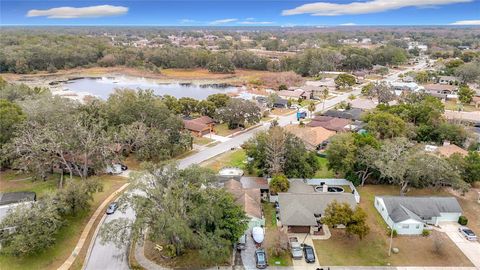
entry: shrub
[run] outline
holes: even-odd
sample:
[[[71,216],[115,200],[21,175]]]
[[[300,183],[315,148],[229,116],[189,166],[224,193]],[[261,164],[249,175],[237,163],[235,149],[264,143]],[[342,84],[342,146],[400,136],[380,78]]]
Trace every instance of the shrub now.
[[[390,227],[389,229],[388,227],[387,231],[387,235],[390,237],[391,234],[394,238],[398,236],[398,233],[396,229],[393,230],[393,235]]]
[[[463,226],[467,225],[468,221],[468,218],[464,216],[460,216],[458,220],[458,223]]]
[[[422,231],[422,236],[426,237],[429,236],[431,232],[429,230],[425,229]]]

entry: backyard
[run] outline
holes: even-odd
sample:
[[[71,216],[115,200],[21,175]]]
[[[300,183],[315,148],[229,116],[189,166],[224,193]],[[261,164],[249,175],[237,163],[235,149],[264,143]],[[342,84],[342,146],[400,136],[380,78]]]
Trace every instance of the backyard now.
[[[13,257],[0,255],[0,265],[8,265],[10,270],[31,269],[57,269],[70,255],[90,217],[102,202],[112,193],[126,183],[126,179],[121,177],[104,175],[97,178],[103,183],[103,191],[94,194],[94,199],[89,210],[80,213],[75,216],[66,219],[66,225],[61,228],[57,236],[55,245],[43,251],[42,253],[25,257]],[[50,175],[46,181],[32,181],[29,175],[21,174],[17,174],[13,171],[8,171],[4,172],[0,172],[0,192],[29,191],[37,192],[37,198],[41,197],[50,192],[55,190],[59,176],[57,175]],[[80,269],[86,249],[89,243],[87,241],[74,264],[73,269]],[[80,181],[76,177],[74,181]]]
[[[276,221],[277,222],[275,211],[275,208],[273,204],[264,202],[262,206],[264,213],[266,229],[266,237],[268,238],[269,233],[277,227]],[[292,260],[289,252],[286,252],[280,256],[277,257],[273,256],[267,249],[267,256],[269,264],[269,265],[274,266],[291,266],[292,264]]]
[[[321,157],[317,156],[317,159],[320,165],[320,169],[316,172],[313,178],[334,178],[335,176],[334,172],[328,169],[328,161],[325,157]]]
[[[370,233],[362,240],[352,236],[348,237],[342,229],[331,229],[332,237],[328,240],[315,240],[314,243],[319,261],[322,265],[377,266],[391,265],[400,266],[471,266],[471,263],[456,246],[445,234],[433,231],[431,235],[427,237],[417,236],[399,236],[393,239],[393,247],[399,248],[400,252],[392,255],[388,258],[388,250],[389,238],[387,234],[387,227],[384,221],[374,207],[374,195],[398,195],[399,191],[398,187],[385,185],[368,185],[363,187],[356,187],[361,196],[360,206],[367,214],[367,223],[370,228]],[[420,189],[412,189],[407,195],[449,195],[448,191],[442,190]],[[438,250],[435,249],[435,242],[441,242],[442,249]],[[465,209],[464,204],[459,199],[459,201]]]

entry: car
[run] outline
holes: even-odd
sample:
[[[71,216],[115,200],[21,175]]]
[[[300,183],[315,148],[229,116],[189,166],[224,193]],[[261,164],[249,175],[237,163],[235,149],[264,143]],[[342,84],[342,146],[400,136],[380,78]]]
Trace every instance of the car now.
[[[297,237],[290,237],[289,240],[290,244],[290,248],[291,254],[293,259],[302,259],[303,255],[302,248],[299,242]]]
[[[462,227],[459,227],[459,231],[467,240],[472,241],[477,241],[477,237],[473,231],[469,228],[464,226],[460,226]]]
[[[116,202],[114,202],[110,204],[107,209],[106,212],[107,215],[113,214],[117,209],[118,207],[118,203]]]
[[[308,263],[315,263],[315,256],[314,251],[312,247],[308,245],[304,245],[303,250],[305,261]]]
[[[264,269],[268,266],[267,262],[266,253],[264,249],[262,248],[255,250],[255,254],[256,268],[260,269]]]

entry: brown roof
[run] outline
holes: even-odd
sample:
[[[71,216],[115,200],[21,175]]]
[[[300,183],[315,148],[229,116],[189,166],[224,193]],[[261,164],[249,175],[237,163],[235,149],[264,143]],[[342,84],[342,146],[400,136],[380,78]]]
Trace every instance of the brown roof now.
[[[279,96],[288,97],[297,97],[295,98],[301,97],[304,93],[304,91],[300,89],[296,89],[298,90],[292,90],[294,91],[288,90],[282,90],[277,93]]]
[[[189,120],[183,120],[184,124],[186,129],[199,132],[209,129],[209,124],[211,124],[215,121],[213,119],[207,116],[203,116],[201,117]]]
[[[309,126],[302,127],[298,125],[285,125],[285,130],[290,133],[301,139],[305,144],[310,147],[315,148],[324,141],[337,133],[326,129],[322,127],[307,127]]]
[[[425,90],[430,91],[444,91],[442,90],[455,91],[457,88],[458,87],[454,85],[438,84],[426,84],[428,85],[424,85]]]
[[[315,116],[317,117],[313,118],[311,122],[307,124],[307,126],[312,127],[322,127],[326,129],[339,132],[344,131],[347,129],[344,127],[348,125],[352,122],[350,120],[346,119],[339,118],[326,116]]]
[[[269,189],[269,187],[267,179],[260,177],[245,177],[245,176],[240,179],[240,183],[241,182],[243,188],[248,189],[252,188],[263,189]]]
[[[262,217],[261,198],[260,189],[254,188],[244,189],[239,181],[232,179],[224,183],[224,188],[231,193],[234,197],[236,204],[242,206],[244,210],[247,215],[261,219]]]
[[[444,157],[449,157],[455,153],[458,153],[464,156],[468,155],[468,151],[454,144],[450,144],[448,145],[444,145],[437,148],[437,152],[441,155],[446,156]]]

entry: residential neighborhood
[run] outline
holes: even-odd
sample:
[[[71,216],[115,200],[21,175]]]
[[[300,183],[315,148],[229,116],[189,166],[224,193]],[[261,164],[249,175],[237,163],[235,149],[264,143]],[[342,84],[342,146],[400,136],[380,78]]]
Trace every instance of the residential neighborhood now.
[[[221,269],[324,270],[471,270],[480,269],[480,32],[477,1],[332,1],[328,2],[262,1],[117,1],[110,3],[41,0],[18,3],[3,1],[0,5],[0,244],[0,269],[13,270]]]

